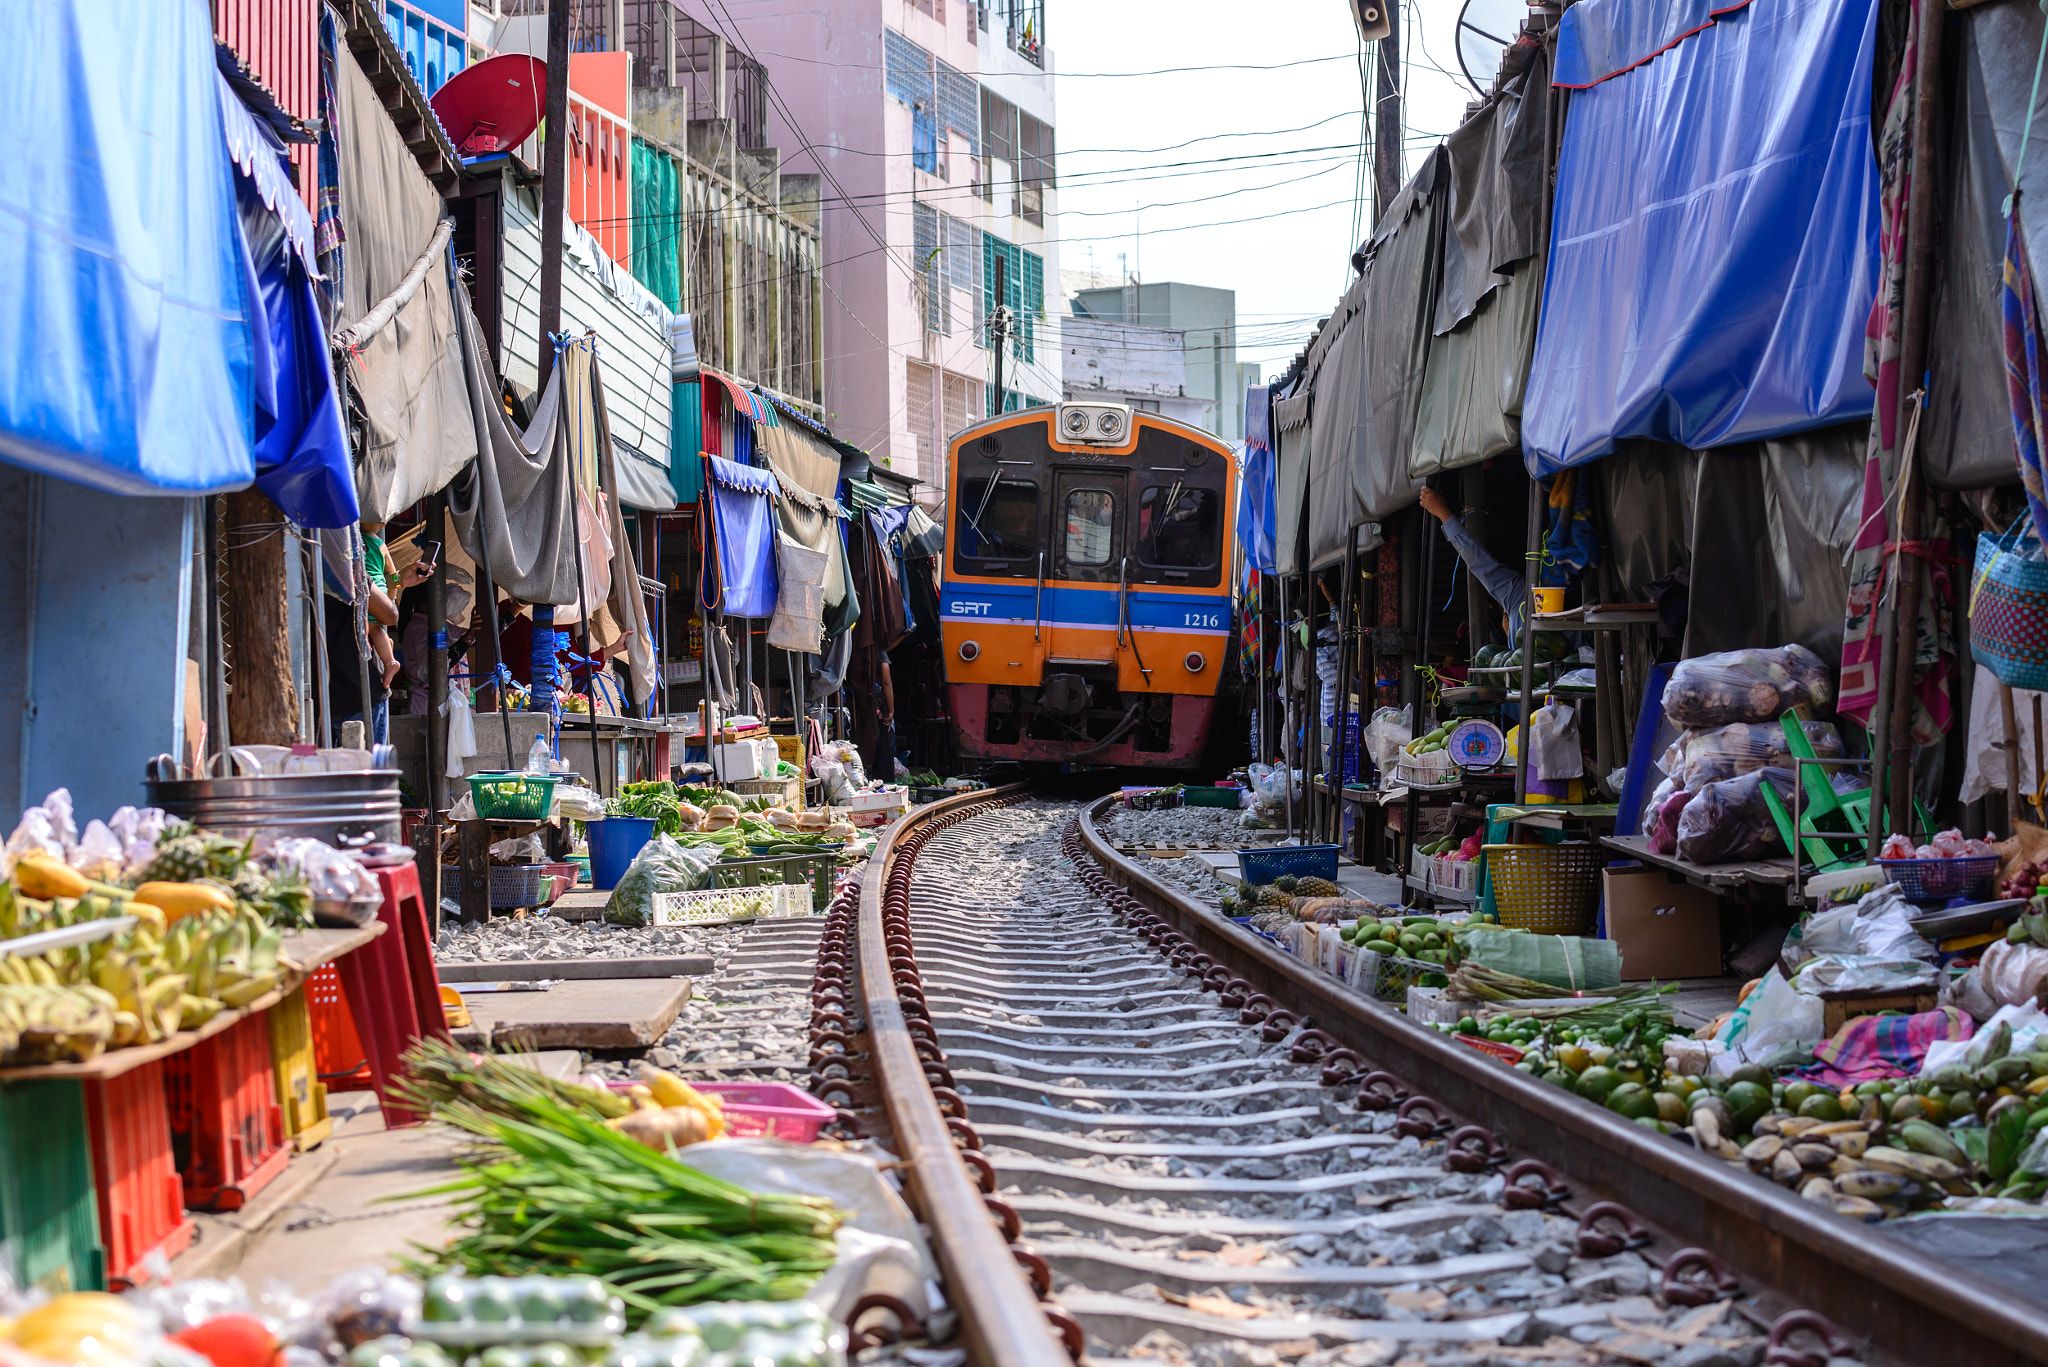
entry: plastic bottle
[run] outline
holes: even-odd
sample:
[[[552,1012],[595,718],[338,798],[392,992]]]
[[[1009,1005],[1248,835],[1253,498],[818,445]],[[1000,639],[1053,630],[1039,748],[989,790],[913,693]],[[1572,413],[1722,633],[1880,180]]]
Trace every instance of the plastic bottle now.
[[[527,773],[547,774],[552,772],[553,763],[552,750],[545,732],[536,735],[528,755],[525,768]]]

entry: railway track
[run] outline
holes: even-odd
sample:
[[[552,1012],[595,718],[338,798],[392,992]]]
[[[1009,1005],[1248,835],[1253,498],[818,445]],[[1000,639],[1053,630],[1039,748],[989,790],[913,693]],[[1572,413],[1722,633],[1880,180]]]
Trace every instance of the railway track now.
[[[1352,1366],[1549,1361],[1811,1365],[1854,1356],[1870,1363],[2048,1362],[2048,1332],[2010,1294],[1906,1250],[1411,1025],[1144,874],[1100,839],[1085,804],[1038,801],[1019,787],[955,799],[914,812],[879,848],[863,888],[836,903],[821,936],[812,1022],[814,1088],[905,1159],[908,1192],[929,1230],[971,1359],[1004,1367],[1054,1367],[1076,1358],[1258,1367],[1285,1358]]]

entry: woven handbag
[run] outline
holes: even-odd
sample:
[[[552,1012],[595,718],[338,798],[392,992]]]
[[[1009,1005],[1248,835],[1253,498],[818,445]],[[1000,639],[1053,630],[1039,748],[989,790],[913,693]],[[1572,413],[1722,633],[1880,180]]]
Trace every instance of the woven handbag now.
[[[1975,659],[2011,688],[2048,689],[2048,560],[2040,559],[2040,542],[2031,529],[1980,535],[1977,544],[1969,614],[1972,652]]]

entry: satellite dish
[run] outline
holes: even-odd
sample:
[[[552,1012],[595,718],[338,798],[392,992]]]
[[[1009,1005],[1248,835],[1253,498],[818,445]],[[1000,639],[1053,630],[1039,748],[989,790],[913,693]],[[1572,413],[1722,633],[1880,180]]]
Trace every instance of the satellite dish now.
[[[1491,91],[1505,53],[1516,41],[1528,11],[1524,0],[1465,0],[1456,27],[1456,50],[1460,66],[1469,84],[1483,97]]]
[[[467,159],[511,151],[535,132],[545,110],[547,79],[545,62],[526,54],[505,54],[471,66],[445,82],[429,101],[460,156]]]

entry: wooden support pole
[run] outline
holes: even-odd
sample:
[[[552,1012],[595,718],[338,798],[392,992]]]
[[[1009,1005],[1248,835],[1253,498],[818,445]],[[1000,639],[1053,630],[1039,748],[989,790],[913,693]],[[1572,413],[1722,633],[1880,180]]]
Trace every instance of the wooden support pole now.
[[[252,488],[223,495],[219,506],[225,534],[229,608],[226,615],[226,653],[232,668],[227,704],[230,734],[238,744],[290,745],[299,739],[300,706],[292,676],[290,604],[287,591],[286,559],[291,538],[282,512],[261,492]]]

